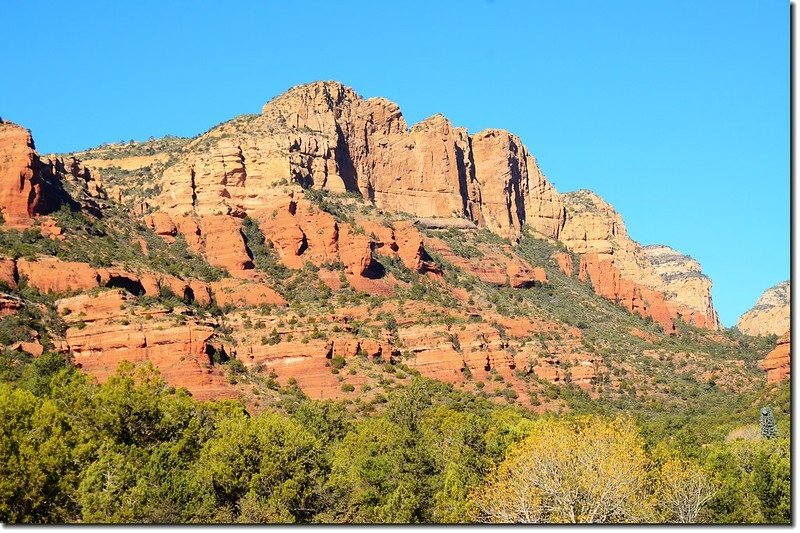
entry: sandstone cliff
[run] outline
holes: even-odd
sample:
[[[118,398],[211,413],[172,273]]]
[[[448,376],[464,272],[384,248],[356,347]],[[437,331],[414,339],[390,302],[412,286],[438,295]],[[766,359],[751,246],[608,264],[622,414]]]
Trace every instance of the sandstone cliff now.
[[[633,286],[620,293],[617,278],[639,288],[639,293],[647,302],[645,306],[650,309],[661,308],[665,304],[667,309],[657,312],[659,323],[668,324],[664,316],[681,319],[696,326],[717,330],[720,326],[711,298],[711,280],[701,272],[699,263],[691,258],[665,246],[642,247],[629,236],[621,216],[613,207],[591,191],[581,190],[562,195],[566,208],[566,219],[559,238],[574,253],[585,255],[585,265],[598,263],[595,268],[587,272],[599,294],[613,300],[626,302],[625,306],[630,309],[639,308],[632,300]]]
[[[737,328],[743,333],[750,335],[767,335],[771,334],[782,335],[788,332],[790,328],[790,309],[791,287],[789,281],[784,281],[766,290],[757,301],[755,306],[742,315],[737,323]]]
[[[710,329],[718,329],[720,324],[711,296],[712,280],[703,273],[700,264],[693,258],[664,245],[652,245],[643,247],[642,251],[661,279],[661,283],[652,288],[663,291],[665,298],[672,303],[689,323]]]
[[[86,294],[60,300],[56,303],[68,326],[62,350],[69,352],[79,368],[103,380],[115,372],[119,363],[126,360],[135,364],[150,361],[158,368],[165,381],[176,386],[186,387],[197,399],[235,398],[239,395],[220,369],[212,366],[207,343],[214,333],[213,328],[190,319],[176,322],[175,317],[163,309],[144,310],[133,307],[134,299],[127,291],[117,289],[99,293],[94,296]]]
[[[36,218],[53,212],[66,205],[74,210],[79,209],[98,215],[106,205],[107,195],[102,185],[89,168],[73,157],[61,157],[41,158],[36,150],[32,136],[28,130],[13,123],[0,121],[0,208],[6,229],[22,229],[32,226]],[[42,219],[42,232],[58,234],[58,229],[53,225],[52,220]]]
[[[53,167],[42,162],[37,154],[30,132],[24,128],[9,122],[0,122],[0,207],[6,228],[24,228],[32,225],[34,216],[45,214],[57,209],[60,203]]]
[[[302,249],[307,234],[301,226],[317,223],[293,213],[286,219],[285,198],[301,187],[360,195],[381,209],[412,214],[427,220],[471,222],[513,240],[520,236],[523,225],[542,237],[562,240],[575,254],[597,253],[597,261],[611,260],[609,265],[592,269],[593,274],[618,272],[621,279],[638,287],[635,298],[647,298],[647,302],[633,304],[634,293],[619,294],[613,280],[592,280],[606,297],[658,319],[668,330],[666,316],[711,329],[719,329],[719,321],[711,299],[711,284],[695,261],[665,247],[643,248],[629,237],[619,213],[589,190],[561,195],[555,191],[519,138],[505,131],[489,129],[472,135],[437,114],[409,128],[398,106],[383,98],[364,99],[345,85],[333,82],[318,82],[296,87],[265,104],[260,115],[242,116],[220,125],[193,140],[171,145],[173,152],[113,159],[110,163],[87,153],[99,166],[126,165],[132,168],[147,164],[157,175],[161,196],[153,203],[165,212],[148,219],[148,223],[167,239],[181,232],[194,251],[204,254],[213,265],[228,268],[234,276],[247,275],[251,268],[237,220],[246,214],[258,219],[288,267],[297,268],[314,256],[337,259],[335,251],[329,253],[317,246],[300,257],[300,252],[287,253],[287,246]],[[329,219],[331,242],[338,241],[338,230]],[[361,243],[361,252],[364,270],[369,264]],[[275,211],[281,214],[276,222],[270,222]]]
[[[275,192],[274,184],[292,181],[307,187],[358,193],[380,207],[426,217],[464,217],[503,236],[517,236],[524,224],[547,237],[556,238],[565,217],[560,197],[538,168],[535,160],[516,136],[500,130],[489,130],[470,136],[465,129],[452,126],[447,119],[438,114],[408,129],[398,105],[381,98],[362,99],[351,89],[335,82],[318,82],[295,88],[267,103],[259,116],[242,117],[218,126],[184,146],[176,163],[164,171],[161,204],[171,214],[225,214],[257,211]]]
[[[789,334],[787,333],[778,339],[776,346],[759,365],[766,373],[768,382],[774,384],[790,377],[790,360],[791,342]]]

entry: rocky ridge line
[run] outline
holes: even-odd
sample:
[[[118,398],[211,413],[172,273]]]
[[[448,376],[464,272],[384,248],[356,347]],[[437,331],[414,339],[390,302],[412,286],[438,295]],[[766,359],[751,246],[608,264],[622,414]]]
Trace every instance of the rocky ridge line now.
[[[791,290],[790,281],[786,280],[764,291],[754,306],[740,317],[736,326],[742,333],[753,335],[767,335],[771,334],[782,335],[789,332],[790,326],[790,310]]]

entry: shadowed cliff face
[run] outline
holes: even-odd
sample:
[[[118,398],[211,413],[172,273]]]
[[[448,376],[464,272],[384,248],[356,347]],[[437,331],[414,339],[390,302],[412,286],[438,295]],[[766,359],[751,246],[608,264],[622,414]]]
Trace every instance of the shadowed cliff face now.
[[[74,158],[41,159],[35,149],[33,138],[28,130],[10,122],[0,121],[0,210],[7,228],[22,229],[32,226],[36,217],[52,213],[64,205],[73,210],[81,209],[99,216],[101,212],[102,203],[106,196],[102,186],[94,178],[91,171]],[[71,196],[65,189],[65,185],[73,192]]]
[[[319,82],[295,88],[264,105],[261,115],[227,122],[188,144],[177,163],[164,172],[163,205],[172,212],[194,211],[200,214],[257,210],[262,199],[270,196],[271,185],[287,179],[307,187],[360,194],[378,207],[425,217],[464,217],[505,237],[518,237],[523,224],[548,238],[557,238],[565,217],[560,197],[540,171],[535,160],[516,136],[502,130],[489,130],[470,136],[465,128],[453,127],[447,119],[437,114],[408,129],[398,105],[381,98],[363,99],[351,89],[334,82]]]
[[[55,177],[52,166],[48,166],[41,161],[35,150],[33,140],[28,130],[9,122],[0,122],[0,207],[7,227],[23,228],[32,225],[32,217],[51,212],[59,207],[60,202],[54,186]]]

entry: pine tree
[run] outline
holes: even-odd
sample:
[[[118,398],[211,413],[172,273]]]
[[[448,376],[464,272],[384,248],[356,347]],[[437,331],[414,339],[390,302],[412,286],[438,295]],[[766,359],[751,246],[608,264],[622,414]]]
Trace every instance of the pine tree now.
[[[760,424],[762,437],[769,439],[775,439],[777,436],[777,429],[774,416],[770,407],[763,407],[761,410]]]

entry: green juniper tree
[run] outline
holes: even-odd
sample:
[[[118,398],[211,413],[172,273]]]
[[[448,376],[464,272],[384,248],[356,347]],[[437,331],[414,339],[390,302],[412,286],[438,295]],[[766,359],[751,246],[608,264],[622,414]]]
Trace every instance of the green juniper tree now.
[[[761,434],[765,439],[775,439],[777,436],[777,429],[774,416],[770,407],[762,407],[760,420]]]

